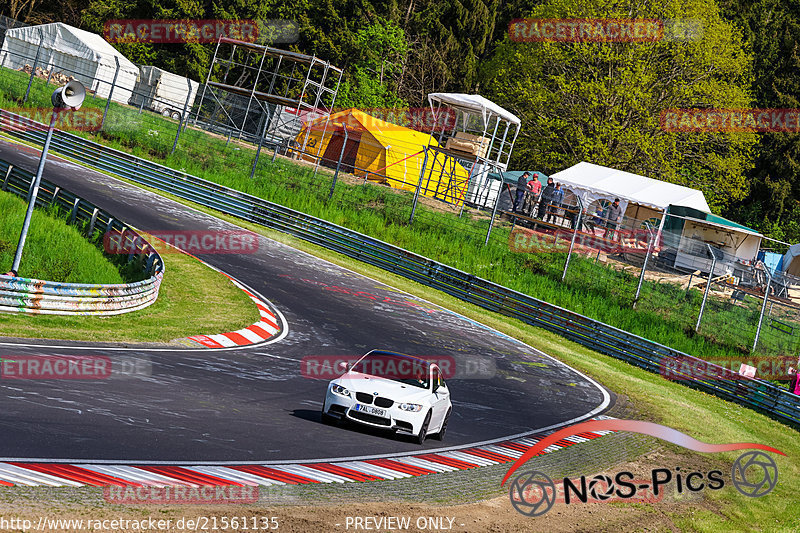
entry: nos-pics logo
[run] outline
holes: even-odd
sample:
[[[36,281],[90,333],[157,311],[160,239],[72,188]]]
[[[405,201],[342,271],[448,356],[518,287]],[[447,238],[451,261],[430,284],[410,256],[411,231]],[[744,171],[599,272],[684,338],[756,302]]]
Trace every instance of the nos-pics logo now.
[[[509,495],[512,506],[519,512],[527,516],[536,517],[547,513],[558,499],[566,504],[593,501],[658,501],[662,498],[666,487],[673,486],[678,493],[723,489],[726,484],[726,473],[720,470],[701,471],[683,471],[677,467],[673,469],[657,468],[652,470],[649,477],[636,480],[631,472],[622,471],[613,476],[600,475],[587,479],[586,475],[576,479],[565,478],[556,482],[543,472],[532,470],[523,472],[516,477],[509,486]],[[713,453],[750,449],[735,460],[730,472],[729,481],[743,495],[749,497],[761,497],[771,492],[778,482],[778,468],[774,458],[763,451],[786,455],[779,450],[762,444],[748,443],[714,444],[704,443],[674,429],[650,422],[627,420],[604,419],[588,421],[564,428],[544,438],[526,452],[512,465],[500,485],[505,485],[512,475],[531,458],[561,439],[589,431],[628,431],[649,435],[703,453]],[[643,492],[649,495],[650,499],[640,496]]]

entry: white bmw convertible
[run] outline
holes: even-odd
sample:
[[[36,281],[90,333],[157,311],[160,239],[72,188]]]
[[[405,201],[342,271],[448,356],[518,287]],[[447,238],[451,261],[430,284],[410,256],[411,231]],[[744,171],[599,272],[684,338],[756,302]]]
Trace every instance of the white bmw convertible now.
[[[452,407],[449,391],[436,364],[411,356],[383,351],[373,350],[349,367],[342,362],[343,375],[329,383],[322,409],[322,418],[324,423],[333,423],[339,420],[351,421],[368,426],[390,430],[396,433],[411,435],[417,443],[422,444],[429,433],[439,440],[444,438]]]

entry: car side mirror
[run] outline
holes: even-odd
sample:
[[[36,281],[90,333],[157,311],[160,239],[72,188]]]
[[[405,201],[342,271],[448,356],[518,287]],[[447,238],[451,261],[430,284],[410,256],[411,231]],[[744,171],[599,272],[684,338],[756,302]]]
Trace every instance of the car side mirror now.
[[[346,372],[348,370],[348,366],[347,362],[343,361],[340,361],[336,366],[337,370],[342,372]]]

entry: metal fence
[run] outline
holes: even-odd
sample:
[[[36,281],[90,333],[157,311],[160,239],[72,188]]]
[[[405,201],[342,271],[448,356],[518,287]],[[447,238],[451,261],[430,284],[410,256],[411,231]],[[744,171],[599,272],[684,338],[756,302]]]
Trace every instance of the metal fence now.
[[[16,28],[27,26],[28,25],[15,19],[8,17],[4,15],[0,15],[0,47],[3,44],[5,36],[6,30]]]
[[[150,66],[133,64],[124,59],[104,57],[95,61],[77,58],[59,49],[59,45],[40,31],[35,53],[25,53],[20,46],[11,46],[18,41],[9,38],[0,53],[0,82],[10,104],[18,106],[22,113],[43,113],[51,108],[49,97],[53,89],[72,80],[78,80],[87,90],[87,97],[83,105],[83,111],[74,122],[61,124],[62,129],[113,134],[128,140],[142,131],[161,136],[164,153],[173,150],[201,88],[199,82]]]
[[[567,262],[560,278],[588,292],[604,283],[619,283],[619,289],[635,285],[636,291],[626,292],[625,297],[639,311],[664,317],[666,324],[688,335],[701,334],[713,343],[730,346],[730,357],[753,354],[772,356],[797,356],[800,351],[800,279],[784,273],[771,271],[756,258],[760,248],[786,251],[787,244],[760,236],[741,227],[674,214],[649,218],[624,217],[613,223],[606,218],[603,209],[593,205],[582,208],[573,196],[559,205],[529,201],[521,214],[507,213],[515,226],[509,241],[512,252],[539,255],[573,251],[598,267],[568,270]]]
[[[137,282],[122,284],[94,284],[60,283],[42,280],[0,275],[0,311],[34,314],[78,315],[115,315],[143,309],[156,301],[164,272],[163,260],[158,253],[134,231],[105,211],[46,180],[42,180],[36,206],[47,208],[55,206],[67,215],[69,223],[85,227],[87,238],[95,238],[98,234],[118,237],[129,252],[128,261],[139,261],[144,269],[147,278]],[[0,190],[12,193],[24,198],[28,197],[33,174],[0,160]]]
[[[193,174],[212,177],[214,169],[249,170],[251,180],[246,190],[304,212],[312,201],[325,205],[329,212],[372,209],[383,226],[412,226],[434,239],[463,242],[465,246],[487,248],[487,256],[496,257],[508,251],[529,257],[521,261],[523,276],[534,273],[562,281],[572,293],[605,294],[612,305],[636,309],[661,321],[660,328],[676,330],[683,337],[699,336],[731,357],[753,354],[773,357],[796,355],[800,349],[800,280],[780,274],[769,280],[760,265],[742,263],[756,254],[734,253],[736,243],[683,231],[672,231],[667,227],[695,224],[686,217],[671,214],[663,227],[658,217],[625,217],[612,229],[597,205],[580,206],[569,190],[558,206],[530,202],[525,210],[531,217],[507,216],[495,221],[493,211],[510,212],[515,190],[472,167],[469,158],[430,156],[425,148],[430,117],[407,110],[372,110],[313,121],[313,113],[301,116],[312,123],[305,129],[238,138],[235,130],[207,132],[186,123],[192,103],[189,81],[183,90],[188,96],[175,120],[167,116],[146,109],[163,101],[158,90],[133,89],[129,102],[136,100],[138,107],[111,102],[116,91],[107,80],[92,79],[87,85],[107,86],[105,90],[95,90],[84,107],[103,113],[94,124],[102,128],[98,133],[76,131],[83,136],[98,135],[112,145],[122,146],[145,158],[168,158],[171,166]],[[31,105],[47,111],[56,68],[37,74],[0,69],[0,96],[13,103]],[[445,165],[459,165],[466,179],[443,181]],[[161,75],[158,81],[177,92],[182,82]],[[413,135],[387,121],[416,126],[420,131]],[[263,126],[288,110],[275,105],[270,119],[264,118]],[[786,244],[767,240],[769,248],[784,249]],[[531,238],[517,245],[522,231],[530,231]],[[710,284],[705,283],[713,260],[715,269]],[[593,310],[583,307],[581,312],[598,317]],[[379,192],[390,188],[399,193],[390,195]],[[690,351],[689,343],[674,345]]]
[[[650,371],[661,373],[675,360],[699,362],[694,357],[563,308],[510,289],[404,249],[341,226],[235,190],[109,148],[63,132],[56,132],[52,144],[53,150],[82,163],[243,219],[282,231],[418,282],[484,308],[547,329],[599,352],[613,356]],[[691,375],[678,368],[675,373],[686,376],[686,385],[756,409],[786,423],[800,424],[800,404],[797,397],[781,387],[760,379],[705,378]],[[42,131],[26,130],[15,132],[15,136],[34,142],[42,143]]]
[[[500,184],[487,178],[487,170],[476,164],[474,155],[446,154],[427,150],[433,121],[430,109],[369,109],[329,120],[328,113],[339,114],[345,110],[306,105],[297,108],[273,102],[253,103],[252,91],[233,92],[202,84],[150,66],[126,64],[118,59],[101,64],[73,61],[54,48],[55,44],[41,34],[36,53],[23,54],[7,48],[0,52],[0,90],[7,95],[6,107],[21,113],[26,106],[39,122],[50,108],[49,97],[53,88],[73,79],[80,81],[89,91],[83,110],[72,123],[59,124],[60,129],[99,134],[122,145],[135,146],[138,137],[147,136],[149,153],[162,157],[176,152],[178,145],[187,155],[205,158],[222,148],[241,152],[241,159],[250,159],[251,175],[263,172],[278,153],[333,171],[441,201],[460,215],[465,205],[492,211]],[[264,148],[272,152],[272,159],[261,158]],[[272,77],[265,74],[263,81],[268,84]]]

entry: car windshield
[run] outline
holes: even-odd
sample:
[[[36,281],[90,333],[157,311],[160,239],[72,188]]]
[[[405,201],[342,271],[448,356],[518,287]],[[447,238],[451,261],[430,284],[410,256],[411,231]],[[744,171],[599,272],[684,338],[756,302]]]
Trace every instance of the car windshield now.
[[[371,353],[360,360],[352,367],[351,371],[392,380],[417,387],[426,389],[429,387],[430,365],[425,361],[406,356],[387,353]]]

